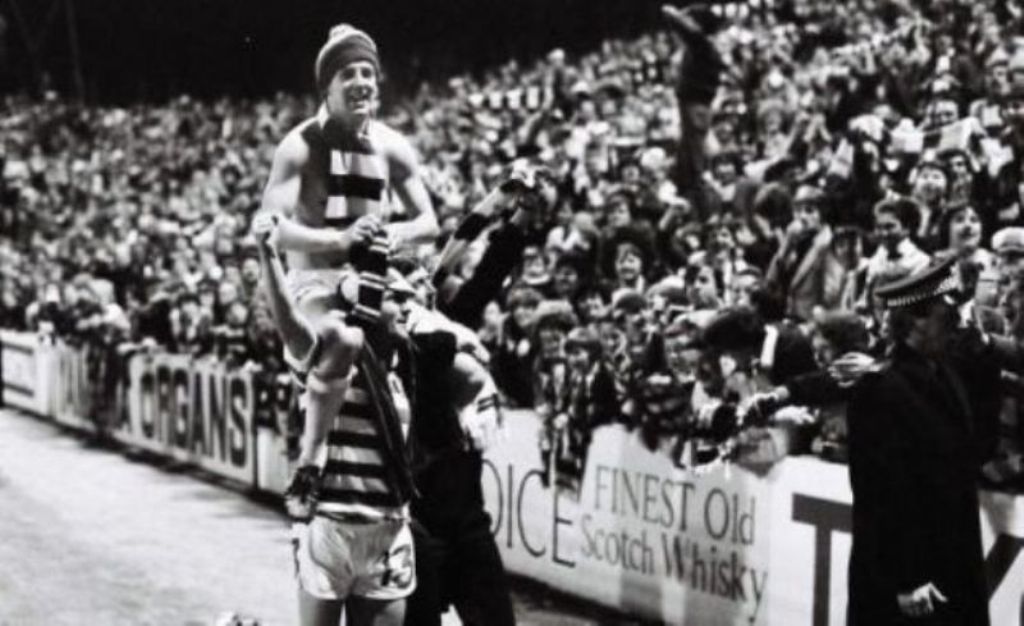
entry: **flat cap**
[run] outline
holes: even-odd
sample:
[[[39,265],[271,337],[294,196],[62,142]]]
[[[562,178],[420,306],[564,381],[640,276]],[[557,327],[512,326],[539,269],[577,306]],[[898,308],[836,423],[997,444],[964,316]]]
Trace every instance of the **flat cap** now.
[[[1007,227],[998,231],[993,235],[992,242],[992,250],[998,254],[1012,252],[1024,253],[1024,227]]]

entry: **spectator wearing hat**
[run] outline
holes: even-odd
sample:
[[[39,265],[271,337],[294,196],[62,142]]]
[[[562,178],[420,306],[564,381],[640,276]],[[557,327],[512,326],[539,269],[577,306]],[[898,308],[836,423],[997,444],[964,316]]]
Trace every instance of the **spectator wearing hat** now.
[[[810,319],[815,306],[830,309],[838,306],[841,293],[842,267],[831,251],[832,229],[828,222],[829,214],[824,193],[816,187],[803,184],[797,191],[794,201],[794,216],[787,229],[780,248],[770,263],[766,276],[769,285],[785,296],[787,314],[799,319]]]
[[[999,289],[998,308],[1008,323],[1010,336],[1024,339],[1024,227],[1009,227],[996,232],[992,239],[992,247],[995,255]]]
[[[853,544],[850,560],[848,623],[852,626],[908,623],[910,619],[929,624],[989,624],[989,620],[979,521],[976,479],[979,465],[977,435],[981,424],[994,416],[977,414],[978,407],[967,394],[980,391],[962,377],[954,363],[951,348],[959,320],[955,297],[960,287],[952,259],[881,287],[876,292],[889,309],[894,345],[891,361],[876,374],[864,376],[854,390],[849,407],[851,485],[853,489]]]
[[[992,248],[997,258],[997,268],[999,272],[1001,281],[1006,281],[1024,275],[1024,227],[1009,227],[997,231],[992,238]]]
[[[930,257],[913,242],[911,235],[917,230],[920,213],[916,203],[910,199],[885,199],[876,205],[874,211],[875,234],[878,244],[878,248],[869,260],[866,291],[865,295],[868,299],[863,305],[870,303],[871,294],[881,277],[912,273],[920,270],[928,265]]]
[[[1019,485],[1024,471],[1024,405],[1019,400],[1024,384],[1018,374],[1020,361],[1012,360],[1003,364],[1006,369],[1002,373],[1002,395],[999,430],[999,434],[994,455],[983,468],[984,477],[996,485]],[[999,231],[992,237],[992,247],[997,258],[997,266],[999,277],[999,298],[997,308],[1008,326],[1003,336],[993,335],[994,341],[1010,354],[1016,352],[1016,347],[1024,338],[1024,228],[1010,227]]]
[[[375,118],[379,105],[381,66],[376,42],[366,33],[345,23],[332,27],[312,66],[320,105],[316,114],[293,128],[276,148],[258,217],[274,220],[276,246],[285,253],[289,268],[288,291],[302,314],[315,328],[314,335],[335,338],[351,336],[347,322],[328,314],[337,303],[337,288],[344,263],[356,262],[382,238],[382,230],[392,242],[416,244],[436,237],[438,228],[430,197],[420,173],[418,156],[407,138]],[[335,358],[329,346],[320,353],[294,354],[286,350],[288,364],[310,372],[307,413],[310,424],[330,425],[345,399],[349,364]],[[390,210],[386,204],[388,192],[392,190],[410,219],[382,224]],[[368,282],[360,286],[360,293],[377,293],[381,288]],[[307,361],[313,357],[322,360],[310,368]]]

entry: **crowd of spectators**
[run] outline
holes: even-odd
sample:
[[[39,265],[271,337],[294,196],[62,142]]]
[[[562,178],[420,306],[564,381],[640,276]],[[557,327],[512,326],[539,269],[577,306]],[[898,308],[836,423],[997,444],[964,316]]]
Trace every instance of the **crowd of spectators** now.
[[[443,235],[420,253],[428,266],[470,209],[507,176],[510,162],[524,158],[545,170],[558,199],[533,215],[520,267],[478,329],[507,406],[537,409],[547,425],[541,444],[543,459],[571,484],[582,472],[590,434],[596,425],[618,422],[686,467],[720,455],[726,439],[768,462],[783,452],[809,450],[840,460],[844,457],[842,409],[787,409],[793,422],[814,424],[799,432],[752,428],[730,439],[732,415],[744,397],[851,352],[880,353],[885,341],[884,314],[871,296],[876,285],[922,268],[933,258],[956,257],[965,291],[964,321],[1024,340],[1019,263],[1024,256],[1024,125],[1024,13],[1016,0],[858,1],[779,1],[723,4],[684,23],[667,15],[666,28],[631,41],[608,41],[598,50],[574,60],[559,49],[531,63],[512,61],[483,76],[458,76],[385,106],[382,116],[417,144]],[[258,267],[248,231],[276,144],[286,131],[316,110],[312,97],[281,96],[273,100],[200,102],[183,97],[166,104],[108,108],[8,97],[0,110],[3,182],[0,191],[0,326],[53,331],[73,341],[152,342],[166,349],[276,369],[277,335],[258,294]],[[989,466],[993,482],[1019,485],[1024,472],[1019,449],[1024,437],[1015,402],[1007,402],[998,461]],[[471,246],[456,273],[471,275],[486,244],[486,235]]]

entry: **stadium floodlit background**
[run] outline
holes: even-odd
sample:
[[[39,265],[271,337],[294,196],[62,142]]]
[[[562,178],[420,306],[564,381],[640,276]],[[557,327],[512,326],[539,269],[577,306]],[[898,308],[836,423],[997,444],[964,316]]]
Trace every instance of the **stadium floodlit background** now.
[[[312,85],[312,60],[325,37],[325,27],[346,20],[372,33],[379,46],[392,88],[407,89],[427,79],[436,79],[467,70],[485,70],[513,58],[532,59],[558,46],[573,51],[593,48],[610,36],[627,36],[658,23],[660,2],[645,0],[627,3],[603,0],[431,1],[327,1],[227,0],[219,2],[143,0],[125,3],[109,0],[5,0],[0,5],[0,55],[5,88],[33,86],[43,70],[62,93],[77,94],[76,71],[80,71],[86,99],[93,102],[157,100],[182,93],[203,97],[228,95],[265,96],[279,90],[308,92]]]

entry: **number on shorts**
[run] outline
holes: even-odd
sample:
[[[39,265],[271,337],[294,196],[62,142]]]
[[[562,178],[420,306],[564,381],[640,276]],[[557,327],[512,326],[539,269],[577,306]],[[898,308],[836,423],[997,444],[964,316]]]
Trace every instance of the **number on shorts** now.
[[[398,589],[406,589],[412,584],[414,577],[414,563],[412,557],[412,545],[404,544],[390,551],[386,551],[382,554],[381,561],[385,567],[381,580],[381,587],[394,587]]]

